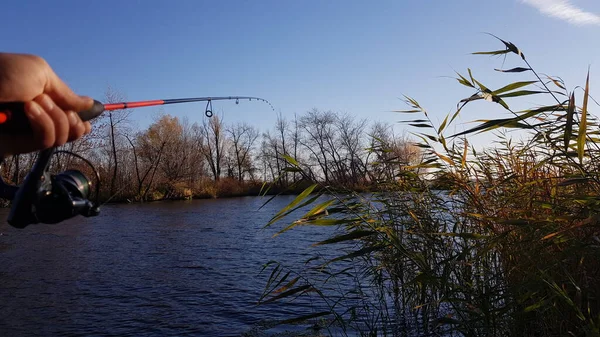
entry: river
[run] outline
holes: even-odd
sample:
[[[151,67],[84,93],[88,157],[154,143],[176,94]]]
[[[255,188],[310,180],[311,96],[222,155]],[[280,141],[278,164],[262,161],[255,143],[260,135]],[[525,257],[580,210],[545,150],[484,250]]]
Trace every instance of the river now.
[[[315,252],[311,244],[326,237],[330,229],[304,227],[273,238],[277,228],[262,229],[270,218],[295,197],[283,195],[259,210],[266,198],[253,197],[103,206],[100,216],[93,218],[78,217],[56,225],[33,225],[21,230],[15,229],[6,224],[7,210],[0,210],[0,336],[90,336],[94,335],[111,336],[135,335],[140,336],[239,336],[250,331],[255,335],[264,335],[282,330],[261,330],[263,323],[311,312],[311,304],[305,300],[292,304],[256,305],[269,274],[260,272],[262,264],[274,259],[300,264]]]

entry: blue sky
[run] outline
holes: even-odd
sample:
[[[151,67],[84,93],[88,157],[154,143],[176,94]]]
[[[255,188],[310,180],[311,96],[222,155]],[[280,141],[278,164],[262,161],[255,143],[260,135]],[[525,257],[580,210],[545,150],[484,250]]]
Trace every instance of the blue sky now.
[[[414,97],[427,107],[434,120],[441,120],[455,105],[457,101],[471,93],[449,78],[455,70],[463,72],[470,66],[477,77],[492,87],[529,76],[497,74],[492,69],[502,66],[502,59],[469,55],[472,51],[500,49],[498,42],[481,32],[491,32],[518,45],[538,71],[563,77],[570,86],[583,84],[588,65],[592,67],[592,93],[600,81],[600,45],[597,41],[600,31],[600,3],[593,0],[538,0],[340,1],[200,1],[188,0],[158,1],[154,0],[86,1],[6,1],[2,4],[3,22],[0,38],[3,51],[33,53],[44,57],[76,92],[101,99],[107,87],[111,86],[131,100],[208,96],[250,95],[266,98],[286,117],[315,108],[351,113],[360,118],[395,122],[405,117],[389,111],[406,108],[400,98],[404,94]],[[268,106],[256,102],[230,103],[219,102],[214,105],[216,111],[222,111],[226,122],[246,121],[264,129],[273,126],[276,115]],[[165,106],[165,112],[199,122],[203,117],[204,104]],[[467,111],[462,120],[494,117],[498,111],[484,104]],[[133,111],[132,119],[142,127],[148,125],[158,108],[144,108]]]

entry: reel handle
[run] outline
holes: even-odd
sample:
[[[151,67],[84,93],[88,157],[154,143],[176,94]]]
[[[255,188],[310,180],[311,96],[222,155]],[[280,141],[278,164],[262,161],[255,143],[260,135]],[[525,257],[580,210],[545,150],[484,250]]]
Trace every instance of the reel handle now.
[[[32,131],[30,123],[25,113],[24,107],[25,103],[21,102],[10,102],[6,103],[0,103],[0,134],[31,134]],[[97,117],[105,110],[104,104],[94,99],[94,103],[91,109],[85,111],[77,112],[82,121],[88,121]]]

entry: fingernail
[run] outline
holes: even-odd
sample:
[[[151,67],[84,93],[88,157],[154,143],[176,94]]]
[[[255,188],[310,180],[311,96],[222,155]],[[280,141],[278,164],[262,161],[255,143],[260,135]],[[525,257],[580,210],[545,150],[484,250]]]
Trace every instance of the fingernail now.
[[[31,101],[33,102],[30,102],[29,108],[28,110],[30,119],[31,118],[35,118],[39,116],[44,112],[41,106],[35,102]]]
[[[76,113],[71,111],[71,112],[68,113],[68,117],[70,124],[71,127],[76,127],[79,122],[79,118],[76,114]]]
[[[91,133],[91,127],[90,122],[84,122],[85,132],[86,135]]]
[[[41,102],[43,106],[46,111],[49,111],[54,109],[54,103],[52,99],[49,96],[45,95],[42,97]]]
[[[91,97],[85,96],[81,96],[79,97],[86,101],[86,104],[90,105],[93,104],[93,99]]]

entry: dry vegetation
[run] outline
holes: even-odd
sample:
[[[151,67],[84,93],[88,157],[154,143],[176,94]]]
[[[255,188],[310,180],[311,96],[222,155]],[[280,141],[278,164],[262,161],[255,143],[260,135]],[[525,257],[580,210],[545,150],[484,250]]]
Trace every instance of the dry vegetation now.
[[[310,208],[308,212],[283,226],[282,232],[298,226],[340,226],[337,235],[316,245],[336,245],[340,255],[330,260],[309,259],[304,270],[287,269],[283,260],[265,267],[271,272],[261,304],[307,296],[321,304],[310,318],[328,319],[347,328],[348,336],[358,331],[363,336],[597,336],[600,332],[600,216],[600,145],[598,125],[590,110],[594,102],[589,90],[589,81],[570,91],[560,78],[538,75],[515,44],[501,40],[504,49],[478,54],[514,57],[525,65],[501,71],[528,77],[524,81],[514,82],[495,90],[489,89],[469,72],[457,77],[458,83],[473,90],[473,94],[459,102],[456,109],[436,126],[416,100],[407,97],[408,113],[420,116],[409,121],[421,141],[417,144],[424,152],[423,161],[398,172],[388,172],[381,192],[376,192],[368,199],[348,191],[327,189],[332,194],[311,193],[314,185],[273,218],[269,226],[274,226],[292,210]],[[446,131],[465,106],[501,105],[507,112],[506,118],[479,121],[477,126],[458,135],[448,135]],[[518,130],[523,141],[512,140],[503,133],[496,133],[495,147],[478,151],[467,142],[473,133]],[[417,169],[434,170],[448,191],[442,192],[428,188],[424,174]],[[522,97],[539,99],[547,104],[517,111],[510,108]],[[352,282],[352,287],[334,287],[341,279]],[[334,267],[347,262],[354,268]]]

